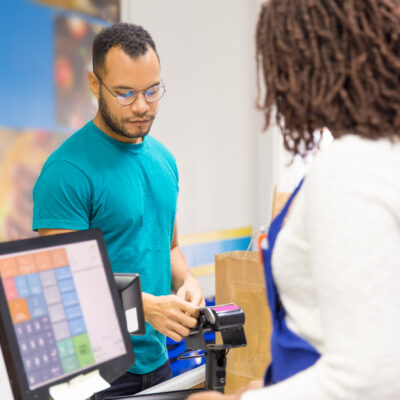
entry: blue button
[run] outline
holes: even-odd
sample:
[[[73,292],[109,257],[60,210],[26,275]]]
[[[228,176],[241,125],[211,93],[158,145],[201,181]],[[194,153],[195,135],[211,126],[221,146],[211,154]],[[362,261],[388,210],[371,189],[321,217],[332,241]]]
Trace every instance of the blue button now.
[[[73,279],[69,278],[68,279],[64,279],[60,281],[59,280],[59,284],[60,292],[63,293],[70,291],[75,290],[75,287]]]
[[[33,273],[35,274],[30,274],[26,275],[26,278],[30,289],[30,293],[33,294],[39,294],[42,292],[42,288],[39,276],[37,273]]]
[[[14,328],[18,339],[23,339],[25,335],[24,328],[25,323],[22,323],[14,325]]]
[[[70,320],[68,322],[70,327],[71,335],[74,336],[86,333],[86,327],[83,318],[76,318],[78,319]]]
[[[62,367],[60,362],[59,361],[53,364],[53,365],[49,367],[52,377],[57,377],[63,374],[63,372]]]
[[[62,299],[65,307],[69,307],[74,305],[79,304],[79,300],[77,294],[75,290],[72,291],[63,293],[62,294]]]
[[[67,317],[68,320],[74,319],[80,317],[82,317],[82,312],[79,304],[75,306],[65,308],[65,310]]]
[[[47,307],[43,295],[39,294],[39,295],[28,296],[26,299],[28,304],[28,306],[31,318],[42,317],[42,316],[47,315]]]
[[[25,275],[21,275],[23,276],[17,276],[14,278],[18,293],[18,294],[20,298],[29,296],[31,294],[29,289],[28,282]]]
[[[72,278],[72,275],[71,270],[69,266],[65,267],[57,268],[55,270],[56,276],[58,281],[69,278]]]

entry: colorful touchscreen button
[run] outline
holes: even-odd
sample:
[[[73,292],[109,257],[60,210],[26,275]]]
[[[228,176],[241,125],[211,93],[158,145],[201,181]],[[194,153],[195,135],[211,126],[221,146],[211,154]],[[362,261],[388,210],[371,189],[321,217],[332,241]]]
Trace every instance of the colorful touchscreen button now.
[[[30,389],[68,373],[71,373],[95,362],[91,345],[87,331],[66,250],[62,248],[58,249],[19,255],[0,259],[0,271],[4,289]]]

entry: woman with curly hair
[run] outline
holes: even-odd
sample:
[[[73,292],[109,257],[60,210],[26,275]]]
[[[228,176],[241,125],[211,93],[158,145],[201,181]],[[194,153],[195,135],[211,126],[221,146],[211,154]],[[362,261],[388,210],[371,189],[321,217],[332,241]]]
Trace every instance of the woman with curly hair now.
[[[295,191],[280,215],[271,224],[268,239],[268,249],[263,252],[269,304],[273,320],[271,343],[272,360],[262,383],[253,383],[244,389],[230,397],[213,392],[196,395],[192,399],[288,400],[383,400],[400,399],[400,213],[400,2],[396,0],[270,0],[263,5],[257,27],[257,62],[267,88],[261,107],[268,127],[273,114],[282,131],[285,147],[295,155],[304,155],[318,148],[319,132],[326,127],[336,139],[331,147],[318,154],[304,180]]]

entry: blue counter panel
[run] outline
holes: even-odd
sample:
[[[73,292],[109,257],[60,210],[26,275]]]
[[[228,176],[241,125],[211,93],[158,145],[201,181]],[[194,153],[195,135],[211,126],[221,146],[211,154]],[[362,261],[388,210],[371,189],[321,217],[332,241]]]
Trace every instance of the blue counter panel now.
[[[188,262],[189,266],[194,267],[214,263],[216,254],[238,250],[247,250],[251,239],[250,235],[249,237],[245,237],[219,241],[182,246],[181,249],[185,256]]]

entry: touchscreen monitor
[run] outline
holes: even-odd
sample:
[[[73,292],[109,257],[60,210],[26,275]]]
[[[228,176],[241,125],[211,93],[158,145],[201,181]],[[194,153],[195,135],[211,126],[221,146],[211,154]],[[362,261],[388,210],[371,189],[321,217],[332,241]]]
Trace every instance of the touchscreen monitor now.
[[[94,369],[99,369],[102,376],[108,381],[112,381],[128,369],[134,362],[131,343],[126,328],[126,324],[100,230],[90,230],[0,244],[0,307],[2,331],[1,344],[14,394],[19,393],[17,397],[30,398],[42,392],[48,393],[48,387]]]

